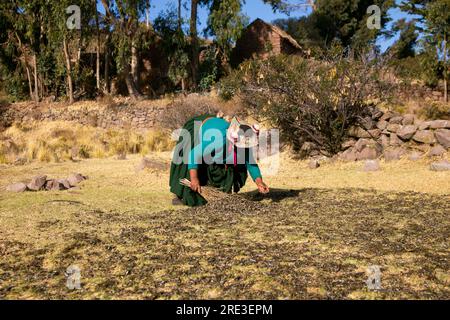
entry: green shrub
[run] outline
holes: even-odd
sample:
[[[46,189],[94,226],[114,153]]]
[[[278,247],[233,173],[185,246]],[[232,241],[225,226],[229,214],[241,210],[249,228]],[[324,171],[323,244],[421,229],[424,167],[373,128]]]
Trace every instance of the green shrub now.
[[[222,87],[228,87],[220,93],[226,98],[238,94],[252,116],[263,121],[267,120],[280,130],[281,138],[292,145],[297,150],[306,142],[310,142],[316,145],[323,154],[330,155],[335,154],[341,150],[341,144],[347,137],[349,128],[362,122],[363,118],[370,115],[372,108],[367,101],[382,101],[378,94],[383,92],[383,98],[387,96],[385,90],[378,90],[381,84],[377,75],[380,67],[375,60],[370,60],[361,55],[357,58],[350,58],[342,54],[325,61],[308,60],[293,56],[281,56],[273,57],[265,61],[249,61],[227,79],[222,82]]]

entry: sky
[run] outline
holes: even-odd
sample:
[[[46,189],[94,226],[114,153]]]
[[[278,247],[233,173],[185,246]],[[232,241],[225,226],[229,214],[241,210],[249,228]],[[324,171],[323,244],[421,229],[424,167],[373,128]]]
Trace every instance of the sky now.
[[[270,5],[265,4],[260,0],[246,0],[243,10],[243,13],[249,17],[250,22],[258,18],[260,18],[267,22],[271,22],[276,19],[283,18],[288,18],[289,16],[281,12],[274,13]],[[151,0],[151,12],[150,17],[152,21],[156,18],[161,11],[164,11],[172,6],[177,6],[177,0]],[[392,17],[393,21],[390,25],[399,19],[404,18],[408,20],[412,19],[413,17],[400,11],[399,9],[392,9],[387,13]],[[199,11],[199,31],[203,30],[206,26],[208,12],[206,8],[200,6]],[[389,39],[381,38],[378,40],[378,44],[383,52],[398,39],[398,34]],[[289,17],[298,17],[310,14],[310,9],[300,9],[291,13]],[[183,8],[182,14],[188,21],[190,16],[189,8]],[[288,1],[294,3],[296,0],[290,0]]]

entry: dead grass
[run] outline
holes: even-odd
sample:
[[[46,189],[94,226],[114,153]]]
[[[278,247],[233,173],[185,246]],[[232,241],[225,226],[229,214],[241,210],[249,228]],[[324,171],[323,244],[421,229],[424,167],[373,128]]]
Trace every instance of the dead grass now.
[[[233,298],[266,299],[411,299],[450,298],[449,283],[449,212],[450,176],[448,172],[433,172],[428,170],[428,160],[413,162],[382,163],[382,172],[362,173],[362,164],[325,163],[317,170],[307,169],[307,162],[294,161],[283,153],[279,175],[266,178],[273,190],[267,198],[254,194],[255,186],[248,182],[241,196],[234,196],[201,208],[187,209],[172,206],[168,185],[168,172],[155,170],[136,173],[135,167],[140,161],[139,156],[130,156],[127,160],[105,159],[87,159],[80,162],[48,163],[34,163],[23,166],[0,166],[0,186],[39,174],[62,178],[71,172],[80,172],[90,177],[78,190],[12,194],[0,191],[0,298],[127,299]],[[368,291],[366,285],[366,267],[379,264],[382,271],[382,291]],[[73,291],[66,289],[64,271],[73,263],[81,268],[82,289]],[[148,157],[159,162],[169,161],[171,153],[154,153]]]
[[[122,155],[139,153],[144,154],[155,151],[166,151],[172,149],[175,142],[171,140],[170,133],[159,130],[152,130],[145,133],[141,133],[119,129],[111,129],[107,130],[96,127],[83,126],[75,123],[58,121],[60,122],[36,122],[25,124],[16,124],[9,128],[0,135],[0,163],[12,164],[19,160],[29,162],[36,160],[42,162],[58,162],[83,158],[103,158],[115,155]]]

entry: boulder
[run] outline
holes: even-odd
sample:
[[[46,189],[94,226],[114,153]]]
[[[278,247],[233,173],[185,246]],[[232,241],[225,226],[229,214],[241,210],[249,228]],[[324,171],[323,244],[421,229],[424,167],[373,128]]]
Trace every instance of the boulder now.
[[[62,185],[64,189],[70,189],[71,187],[71,186],[68,180],[66,179],[58,179],[57,182],[58,180],[58,184],[59,182],[61,186]]]
[[[417,131],[417,127],[415,125],[411,125],[405,125],[399,128],[400,129],[396,132],[397,136],[403,140],[408,140],[412,138],[416,132]]]
[[[308,165],[309,168],[312,169],[316,169],[320,167],[320,164],[318,160],[314,160],[314,159],[310,161]]]
[[[27,186],[28,189],[32,191],[38,191],[42,189],[45,185],[46,184],[47,176],[43,175],[39,175],[41,176],[37,176],[33,177],[29,184]]]
[[[425,130],[430,128],[431,122],[429,121],[424,121],[426,122],[422,122],[418,124],[418,130]]]
[[[435,120],[430,122],[430,127],[433,129],[441,129],[450,128],[450,120]]]
[[[368,172],[379,171],[380,169],[380,165],[378,160],[366,160],[364,164],[363,171]]]
[[[388,124],[388,122],[386,121],[381,121],[377,122],[377,125],[376,125],[378,129],[383,130],[385,130],[387,128]]]
[[[373,141],[368,139],[362,138],[355,143],[354,147],[357,152],[359,152],[361,151],[367,146],[373,145],[374,143]]]
[[[346,150],[338,157],[342,160],[352,162],[357,160],[356,154],[357,154],[356,150],[354,148],[350,148]]]
[[[401,158],[406,152],[403,148],[395,148],[393,149],[385,150],[384,155],[385,160],[387,161],[391,161],[400,160]]]
[[[75,173],[71,175],[67,178],[67,182],[68,181],[70,186],[73,187],[77,186],[79,183],[86,179],[86,177],[79,173]]]
[[[389,123],[386,129],[390,132],[394,132],[394,133],[398,131],[400,128],[400,124],[394,124],[390,123],[390,125]]]
[[[450,147],[450,130],[448,129],[439,129],[434,132],[436,138],[440,145],[442,145],[444,148],[449,149]]]
[[[397,134],[393,133],[391,133],[390,136],[390,140],[389,142],[390,146],[398,146],[404,143],[403,142],[403,141],[398,138]]]
[[[372,138],[376,139],[380,137],[382,132],[380,129],[373,129],[368,131],[371,138]]]
[[[49,179],[51,180],[47,180],[45,187],[46,190],[50,191],[50,190],[54,191],[65,190],[64,186],[56,179]]]
[[[428,130],[418,130],[413,137],[413,140],[417,142],[429,144],[432,144],[436,142],[436,140],[432,131]]]
[[[435,162],[430,165],[430,170],[435,171],[449,171],[450,169],[450,163],[447,161],[446,160],[439,162]]]
[[[403,120],[403,117],[401,116],[395,116],[391,118],[390,117],[389,122],[391,124],[402,124]]]
[[[431,149],[428,154],[429,157],[436,157],[444,155],[446,151],[441,145],[438,144],[431,148]]]
[[[354,146],[356,142],[356,140],[352,139],[350,139],[342,143],[341,147],[345,150]]]
[[[15,184],[11,184],[6,187],[6,191],[12,192],[19,193],[23,192],[27,190],[27,185],[23,183],[13,183]]]
[[[395,116],[395,114],[393,112],[389,111],[388,111],[384,113],[379,120],[380,121],[387,121],[391,118]]]
[[[380,110],[376,108],[374,108],[371,113],[371,117],[373,120],[377,120],[382,117],[384,113]]]
[[[417,161],[421,159],[422,157],[422,153],[421,153],[417,151],[414,151],[409,155],[408,159],[412,161]]]
[[[376,149],[372,147],[366,146],[368,147],[364,147],[360,152],[357,152],[356,157],[357,160],[372,160],[377,158],[378,157],[378,153]]]
[[[415,121],[415,116],[412,114],[408,114],[404,115],[402,123],[404,125],[413,125]]]
[[[387,148],[389,146],[390,140],[388,136],[386,135],[382,135],[380,140],[380,144],[381,144],[383,148]]]
[[[360,138],[369,138],[371,137],[369,132],[362,128],[358,127],[353,127],[349,129],[349,134],[351,137]]]

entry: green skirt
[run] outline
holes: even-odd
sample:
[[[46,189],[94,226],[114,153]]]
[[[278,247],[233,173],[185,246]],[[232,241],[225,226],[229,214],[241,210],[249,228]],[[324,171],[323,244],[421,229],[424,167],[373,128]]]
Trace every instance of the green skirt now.
[[[201,186],[212,186],[217,188],[226,193],[238,192],[244,186],[247,179],[247,169],[245,165],[239,165],[209,164],[199,164],[198,175]],[[206,199],[199,194],[180,184],[180,180],[185,178],[190,180],[190,176],[187,163],[176,164],[172,161],[170,173],[170,191],[176,195],[185,205],[193,207],[207,204]],[[189,149],[190,151],[195,147],[194,134],[194,126],[196,121],[204,122],[202,121],[215,116],[209,115],[202,115],[191,119],[184,125],[183,129],[187,130],[190,134],[191,138]],[[177,144],[176,153],[179,149],[179,156],[183,158],[183,150],[187,150],[187,146],[184,145],[190,141],[184,141],[181,135]]]

